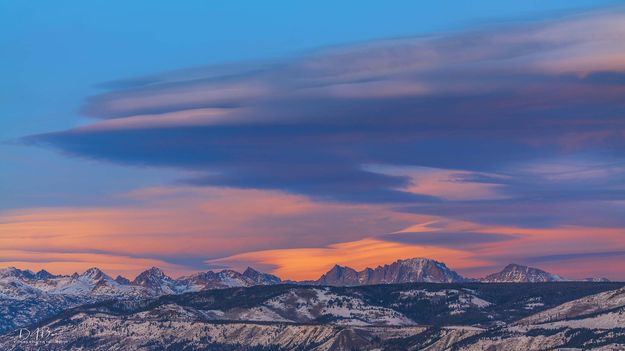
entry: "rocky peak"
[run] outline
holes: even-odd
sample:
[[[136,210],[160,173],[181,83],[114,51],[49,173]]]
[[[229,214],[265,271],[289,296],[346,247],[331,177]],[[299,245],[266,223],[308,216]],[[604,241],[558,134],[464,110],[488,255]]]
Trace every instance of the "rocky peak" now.
[[[449,269],[444,263],[426,258],[411,258],[396,261],[392,264],[377,268],[376,272],[381,283],[425,282],[460,282],[466,280],[455,272]],[[384,272],[381,278],[379,272]]]
[[[360,285],[360,277],[358,272],[352,268],[338,265],[333,266],[330,270],[319,278],[318,283],[324,285]]]
[[[80,275],[80,278],[89,279],[87,280],[95,281],[108,280],[112,280],[111,278],[98,268],[97,267],[93,267],[88,269],[84,272],[84,273]]]
[[[333,266],[331,270],[326,273],[326,275],[336,277],[341,277],[356,271],[353,269],[349,267],[343,266],[337,264]]]
[[[35,279],[42,280],[54,278],[57,276],[55,275],[54,275],[43,269],[42,269],[36,273],[35,274]]]
[[[504,267],[502,271],[489,275],[482,279],[482,281],[489,282],[544,282],[563,281],[565,279],[557,275],[535,268],[513,263],[511,263]]]
[[[246,278],[250,280],[257,285],[262,285],[275,284],[281,282],[280,278],[274,275],[257,271],[250,267],[249,267],[241,274]]]
[[[145,288],[153,295],[171,294],[179,292],[182,287],[178,285],[178,281],[173,279],[165,274],[162,270],[156,267],[152,267],[138,275],[130,284],[141,286]]]
[[[156,267],[151,267],[151,268],[139,274],[132,282],[133,284],[145,286],[149,286],[157,283],[163,280],[171,280],[171,278],[165,275],[165,273],[160,269]]]
[[[254,278],[259,276],[261,273],[258,271],[248,266],[243,273],[243,276],[250,278]]]
[[[388,284],[396,283],[419,282],[459,282],[467,280],[458,274],[446,267],[446,265],[437,261],[425,258],[411,258],[396,261],[391,264],[376,267],[375,269],[367,268],[361,271],[357,271],[349,267],[344,267],[336,265],[319,279],[315,283],[323,285],[340,285],[338,286],[353,285]]]
[[[34,277],[34,273],[32,271],[28,270],[21,270],[15,267],[6,267],[8,268],[4,268],[0,269],[0,277],[15,277],[20,278],[31,279]]]

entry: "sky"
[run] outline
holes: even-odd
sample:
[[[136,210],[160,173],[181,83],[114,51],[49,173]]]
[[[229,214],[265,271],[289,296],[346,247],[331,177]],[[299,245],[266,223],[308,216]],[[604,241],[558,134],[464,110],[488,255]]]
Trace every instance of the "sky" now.
[[[175,276],[211,269],[255,267],[287,279],[314,279],[337,263],[361,269],[412,257],[430,257],[469,277],[480,277],[513,262],[538,267],[570,278],[599,277],[625,281],[625,40],[625,3],[621,1],[439,1],[435,2],[319,1],[188,1],[181,3],[161,1],[12,1],[0,2],[0,172],[0,265],[67,274],[97,266],[109,273],[133,276],[153,265]]]

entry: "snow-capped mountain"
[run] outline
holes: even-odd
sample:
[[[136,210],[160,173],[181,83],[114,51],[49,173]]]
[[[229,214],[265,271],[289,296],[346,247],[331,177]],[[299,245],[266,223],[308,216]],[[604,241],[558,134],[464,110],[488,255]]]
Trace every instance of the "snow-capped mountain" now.
[[[107,300],[128,301],[140,301],[166,295],[172,295],[217,289],[290,284],[321,286],[359,286],[402,283],[470,283],[471,280],[463,278],[440,262],[423,258],[413,258],[359,271],[348,267],[336,266],[316,281],[296,282],[282,282],[278,277],[249,268],[242,273],[231,270],[201,272],[177,278],[168,277],[161,269],[153,267],[141,273],[133,281],[121,276],[113,278],[97,268],[92,268],[80,274],[56,275],[44,270],[37,272],[9,267],[0,270],[0,332],[36,322],[73,307]],[[510,264],[502,272],[486,277],[483,282],[529,282],[562,281],[562,278],[537,269]],[[448,307],[460,315],[480,304],[487,306],[489,300],[473,296],[461,289],[449,288],[442,296],[440,291],[433,295],[419,293],[412,297],[405,295],[404,299],[417,299],[414,303],[421,304],[420,299],[456,299]],[[530,312],[548,305],[545,301],[533,298],[516,303],[517,307]],[[240,312],[244,315],[255,315],[268,319],[265,308],[259,305],[258,309]],[[290,322],[305,322],[305,318],[283,317]],[[349,306],[363,306],[360,302],[350,300]],[[605,281],[587,282],[601,287]],[[516,315],[515,309],[505,312],[510,316]],[[295,298],[299,302],[312,301],[304,298]],[[237,320],[238,312],[231,315]]]
[[[187,276],[181,277],[175,280],[178,290],[183,292],[196,291],[211,289],[220,289],[234,287],[246,287],[258,285],[269,285],[281,283],[281,279],[274,275],[259,272],[249,267],[242,273],[227,269],[218,272],[210,271],[197,273]]]
[[[80,274],[64,275],[55,275],[43,270],[36,273],[29,270],[22,270],[12,267],[0,269],[0,309],[3,313],[0,319],[0,332],[37,321],[66,309],[83,304],[111,299],[122,300],[136,300],[170,294],[177,294],[208,289],[219,289],[231,287],[239,287],[279,283],[281,279],[272,275],[256,271],[250,268],[243,273],[230,270],[200,273],[176,279],[169,277],[160,269],[153,267],[141,273],[132,281],[120,276],[114,279],[97,268],[91,268]]]
[[[129,285],[133,285],[143,287],[146,291],[153,295],[157,295],[172,294],[182,292],[183,288],[172,278],[168,276],[160,269],[156,267],[151,267],[151,268],[139,274]]]
[[[30,279],[45,279],[55,277],[47,271],[43,270],[36,273],[30,270],[21,270],[14,267],[9,267],[5,268],[0,268],[0,279],[10,277]]]
[[[244,273],[240,273],[232,270],[223,270],[219,272],[203,272],[175,279],[168,276],[159,268],[153,267],[141,273],[132,281],[120,276],[114,279],[96,267],[87,270],[81,274],[75,273],[71,275],[54,275],[42,270],[36,273],[29,270],[22,270],[11,267],[0,270],[0,296],[6,298],[21,299],[48,294],[79,296],[109,296],[118,297],[141,296],[156,296],[212,289],[272,284],[281,283],[280,279],[273,275],[259,272],[249,268]]]
[[[455,272],[449,269],[444,263],[425,258],[411,258],[413,259],[398,260],[389,265],[379,266],[374,269],[368,268],[361,271],[357,271],[349,267],[344,267],[336,265],[329,271],[320,277],[315,283],[320,285],[343,286],[369,285],[376,284],[388,284],[418,282],[428,282],[443,283],[462,282],[467,280]]]
[[[250,267],[248,267],[242,274],[246,279],[254,284],[252,285],[266,285],[277,284],[281,282],[280,278],[274,275],[257,271]]]
[[[48,317],[69,308],[86,303],[109,299],[120,299],[139,298],[146,295],[138,287],[121,285],[103,272],[96,268],[89,269],[82,274],[64,275],[54,275],[42,270],[36,273],[28,270],[21,270],[14,268],[0,269],[0,316],[0,332],[29,324]]]
[[[491,274],[481,279],[481,281],[494,283],[503,282],[525,283],[528,282],[532,283],[539,282],[553,282],[564,281],[567,280],[557,275],[542,270],[513,263],[506,266],[502,271]]]
[[[45,295],[90,296],[108,296],[121,297],[131,295],[139,295],[145,293],[136,287],[129,286],[121,284],[97,268],[91,268],[80,274],[76,273],[71,275],[54,275],[42,270],[36,273],[28,270],[20,270],[12,267],[0,270],[0,292],[5,298],[22,299]]]

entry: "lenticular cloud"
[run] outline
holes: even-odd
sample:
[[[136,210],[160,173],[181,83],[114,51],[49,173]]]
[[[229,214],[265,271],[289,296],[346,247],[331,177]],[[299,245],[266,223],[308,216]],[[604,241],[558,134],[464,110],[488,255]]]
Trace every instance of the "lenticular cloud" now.
[[[29,137],[27,141],[53,146],[71,154],[125,164],[173,167],[194,171],[195,176],[180,180],[187,184],[276,189],[339,201],[435,204],[443,200],[435,194],[409,191],[413,180],[408,174],[375,172],[368,165],[386,165],[401,168],[414,166],[498,175],[488,182],[501,185],[502,197],[514,197],[527,188],[548,199],[553,196],[536,185],[545,180],[544,174],[528,172],[527,168],[563,159],[577,167],[622,163],[625,137],[625,24],[625,12],[608,13],[599,12],[534,23],[512,24],[470,31],[368,43],[316,52],[293,59],[191,69],[109,84],[112,89],[87,100],[82,113],[98,120],[84,127]],[[620,200],[625,194],[613,191],[615,186],[622,185],[624,177],[614,174],[601,176],[594,184],[593,194],[613,193]],[[561,191],[570,199],[582,198],[574,178]]]

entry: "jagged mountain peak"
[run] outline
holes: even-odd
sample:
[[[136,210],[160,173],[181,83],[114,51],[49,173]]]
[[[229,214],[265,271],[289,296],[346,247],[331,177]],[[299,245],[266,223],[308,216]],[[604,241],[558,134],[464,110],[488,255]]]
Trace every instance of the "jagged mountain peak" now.
[[[244,269],[243,275],[247,276],[251,276],[256,275],[261,273],[253,268],[248,266],[245,270]]]
[[[8,277],[10,276],[15,277],[30,278],[34,277],[35,273],[30,270],[22,270],[12,266],[0,269],[0,277]]]
[[[9,266],[11,267],[0,268],[0,274],[4,275],[13,274],[18,271],[22,271],[13,266]]]
[[[399,282],[461,282],[466,280],[454,271],[450,270],[444,263],[428,258],[418,257],[413,258],[398,260],[389,265],[386,265],[382,268],[389,273],[385,281],[390,283]]]
[[[480,280],[487,282],[545,282],[564,281],[565,279],[555,274],[550,273],[537,268],[536,268],[514,263],[511,263],[507,265],[499,272],[491,274]]]
[[[341,282],[345,285],[358,285],[359,281],[359,272],[352,268],[335,264],[329,271],[322,275],[322,276],[319,280],[320,283],[330,285],[336,285]]]
[[[56,277],[58,277],[57,276],[43,269],[42,269],[35,273],[35,278],[41,280],[50,279]]]
[[[260,285],[276,284],[281,282],[280,278],[274,275],[267,273],[260,272],[250,267],[246,267],[248,268],[241,274],[246,278],[250,280],[255,284]]]
[[[257,285],[267,285],[280,283],[281,281],[279,277],[269,274],[259,272],[249,267],[242,273],[229,269],[225,269],[217,272],[213,271],[201,272],[179,278],[176,280],[196,290],[203,289],[250,286]]]
[[[166,275],[163,270],[157,267],[153,266],[139,274],[139,276],[143,275],[144,276],[152,276],[162,278],[166,276]]]
[[[138,275],[131,283],[133,285],[137,285],[146,288],[151,294],[155,295],[170,294],[177,293],[179,289],[174,279],[168,276],[159,268],[155,267],[151,267]]]
[[[356,272],[356,270],[352,268],[347,266],[343,266],[336,264],[327,272],[329,273],[333,272],[334,273],[338,273],[342,274],[346,272],[352,272],[350,271]]]
[[[157,267],[151,267],[138,275],[132,282],[133,284],[140,285],[145,285],[150,283],[154,283],[163,280],[173,280],[165,274],[164,271]]]
[[[375,269],[370,268],[366,268],[361,271],[357,271],[353,268],[336,265],[315,282],[318,284],[323,285],[338,285],[343,286],[377,284],[385,284],[415,282],[459,282],[467,280],[448,268],[445,264],[432,259],[426,258],[418,257],[416,258],[401,259],[389,264],[377,266]]]
[[[80,275],[80,277],[86,278],[97,281],[105,279],[112,279],[107,275],[106,275],[103,271],[96,267],[88,268],[85,272]]]

